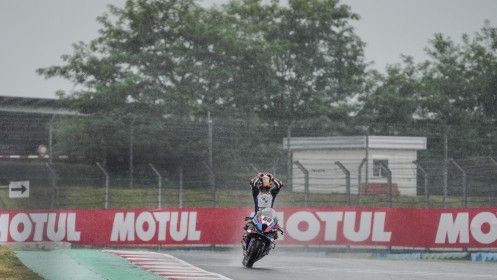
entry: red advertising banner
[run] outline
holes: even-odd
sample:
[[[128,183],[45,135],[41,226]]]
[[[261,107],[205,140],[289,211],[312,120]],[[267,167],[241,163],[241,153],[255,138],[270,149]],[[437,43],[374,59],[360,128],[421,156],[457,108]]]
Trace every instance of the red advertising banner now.
[[[97,245],[125,245],[148,244],[179,245],[220,245],[239,244],[245,222],[244,217],[252,214],[250,208],[191,208],[187,209],[137,209],[103,210],[0,211],[0,242],[68,242],[76,244]],[[278,245],[337,245],[390,246],[432,248],[486,248],[497,247],[497,209],[418,209],[396,208],[283,208],[277,210],[280,224],[285,230],[285,234],[278,239]]]

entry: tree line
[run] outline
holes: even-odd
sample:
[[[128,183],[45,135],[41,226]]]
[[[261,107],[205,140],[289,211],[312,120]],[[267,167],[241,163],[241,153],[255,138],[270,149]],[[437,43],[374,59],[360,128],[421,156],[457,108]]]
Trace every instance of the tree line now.
[[[74,83],[76,90],[69,92],[58,91],[58,96],[70,108],[97,118],[60,121],[56,129],[58,149],[104,161],[115,158],[129,147],[129,135],[138,131],[152,136],[136,140],[139,147],[153,147],[154,152],[173,162],[188,153],[195,159],[205,159],[205,126],[201,124],[208,112],[217,118],[243,120],[238,128],[252,129],[250,122],[260,123],[256,128],[267,132],[265,137],[278,139],[271,144],[261,144],[254,140],[254,134],[240,132],[246,137],[239,144],[247,147],[260,146],[264,149],[280,144],[289,127],[304,127],[310,135],[333,123],[333,134],[364,132],[364,126],[369,134],[398,135],[414,135],[419,127],[433,126],[447,129],[453,126],[463,127],[466,141],[457,145],[462,154],[495,154],[496,143],[477,139],[494,137],[497,118],[497,29],[486,20],[480,30],[471,35],[463,34],[459,44],[442,34],[434,34],[426,49],[429,59],[419,64],[407,55],[397,64],[388,66],[384,73],[370,68],[364,56],[365,44],[355,32],[351,23],[361,17],[338,0],[290,0],[284,5],[277,0],[268,1],[254,0],[232,1],[223,5],[205,8],[193,0],[128,0],[123,7],[109,6],[108,12],[97,18],[101,25],[98,37],[91,41],[74,43],[73,54],[63,55],[64,64],[38,69],[38,73],[48,78],[61,77]],[[175,130],[183,122],[203,129]],[[181,134],[187,142],[175,141],[175,133]],[[170,129],[170,133],[151,133]],[[149,122],[150,117],[160,121]]]

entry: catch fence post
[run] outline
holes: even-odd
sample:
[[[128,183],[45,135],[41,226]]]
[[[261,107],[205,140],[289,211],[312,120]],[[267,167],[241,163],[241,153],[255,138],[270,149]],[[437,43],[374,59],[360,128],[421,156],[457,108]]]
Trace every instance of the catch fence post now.
[[[455,162],[453,158],[450,158],[449,161],[460,171],[461,171],[463,178],[462,176],[463,194],[463,207],[467,208],[467,179],[466,172]]]
[[[358,194],[359,206],[361,206],[361,172],[362,168],[365,163],[367,159],[368,158],[363,158],[363,159],[359,165],[358,170]]]
[[[55,171],[50,163],[46,162],[45,164],[48,169],[49,169],[50,173],[50,183],[52,187],[51,202],[51,209],[57,208],[58,206],[58,200],[59,192],[57,184],[57,176]]]
[[[429,197],[428,180],[428,174],[424,168],[415,160],[414,162],[413,160],[413,164],[415,164],[417,168],[418,169],[423,173],[424,179],[424,184],[425,202],[425,208],[429,208]]]
[[[209,182],[210,186],[211,194],[212,207],[215,208],[216,206],[216,196],[215,179],[215,175],[213,169],[205,162],[202,163],[206,166],[206,168],[209,173]]]
[[[351,199],[350,180],[350,173],[339,160],[334,163],[339,166],[339,167],[346,176],[346,189],[347,201],[347,205],[350,206],[351,204]]]
[[[295,161],[294,164],[303,172],[305,177],[304,190],[304,205],[307,209],[308,206],[309,198],[309,173],[307,169],[298,161]]]
[[[129,186],[131,189],[134,185],[134,163],[133,165],[134,159],[134,150],[135,134],[135,130],[134,126],[136,118],[133,114],[130,124],[129,131],[130,134],[129,143]]]
[[[49,123],[49,138],[48,154],[49,158],[48,159],[48,163],[51,164],[53,163],[53,125],[54,121],[57,115],[55,114],[53,114],[51,119]]]
[[[388,205],[391,209],[392,205],[392,173],[390,169],[382,162],[381,161],[379,162],[382,169],[386,172],[387,172],[387,179],[388,197]]]
[[[104,174],[106,179],[105,180],[105,192],[104,205],[104,209],[108,209],[108,205],[109,191],[109,175],[107,172],[99,162],[95,163]]]
[[[184,194],[183,185],[183,172],[184,172],[183,168],[183,164],[182,163],[179,167],[179,182],[178,199],[178,208],[183,208],[183,198]]]
[[[293,159],[293,154],[291,148],[291,137],[292,127],[294,123],[293,119],[292,121],[289,125],[287,131],[286,145],[287,151],[287,182],[289,187],[293,189],[293,181],[292,183],[293,177],[293,173],[292,175],[293,169],[293,163],[292,165]]]
[[[157,175],[158,179],[158,191],[157,204],[157,208],[161,208],[161,204],[162,190],[162,177],[160,173],[158,171],[152,164],[153,163],[149,163],[149,165],[156,175]]]
[[[208,131],[208,160],[207,164],[206,164],[209,171],[209,185],[211,189],[213,197],[213,207],[215,207],[215,175],[213,165],[213,121],[212,121],[210,112],[206,112],[208,113],[207,117]]]
[[[451,126],[447,126],[443,136],[444,146],[444,151],[443,172],[443,208],[447,208],[448,188],[448,134]]]

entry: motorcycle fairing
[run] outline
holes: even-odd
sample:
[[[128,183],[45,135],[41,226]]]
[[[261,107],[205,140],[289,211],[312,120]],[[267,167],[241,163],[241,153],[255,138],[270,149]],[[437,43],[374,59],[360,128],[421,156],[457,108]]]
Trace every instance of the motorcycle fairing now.
[[[278,219],[275,212],[272,208],[265,208],[257,213],[253,218],[252,220],[255,225],[260,232],[268,233],[274,230],[278,229],[279,225],[278,224]]]

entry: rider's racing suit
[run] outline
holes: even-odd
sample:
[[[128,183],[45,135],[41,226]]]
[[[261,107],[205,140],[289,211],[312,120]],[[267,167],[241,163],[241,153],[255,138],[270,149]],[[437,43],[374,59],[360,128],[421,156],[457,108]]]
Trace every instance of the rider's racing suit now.
[[[263,208],[269,207],[273,208],[274,203],[276,197],[280,190],[283,186],[283,182],[272,175],[273,174],[267,173],[267,174],[271,180],[274,186],[271,188],[270,193],[262,193],[259,188],[260,184],[261,184],[261,180],[263,173],[259,173],[259,174],[250,180],[250,185],[252,190],[252,194],[254,202],[254,207],[255,213]]]

